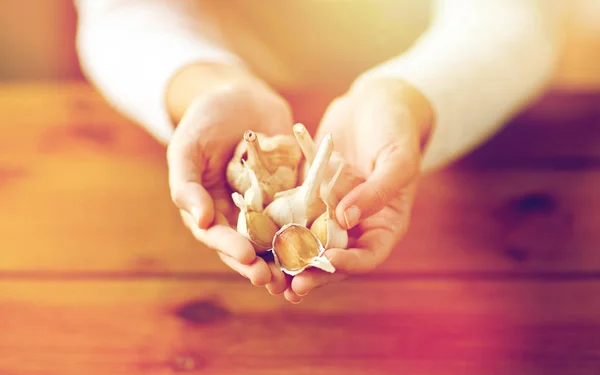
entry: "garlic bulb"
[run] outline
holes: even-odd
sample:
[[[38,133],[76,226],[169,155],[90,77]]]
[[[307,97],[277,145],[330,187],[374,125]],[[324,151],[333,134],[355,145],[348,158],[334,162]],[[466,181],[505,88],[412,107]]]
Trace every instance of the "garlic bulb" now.
[[[308,229],[303,226],[295,224],[287,224],[280,229],[275,235],[273,240],[272,247],[276,263],[282,271],[292,276],[295,276],[309,267],[315,267],[331,273],[335,272],[335,269],[326,257],[322,256],[325,249],[317,237]]]
[[[271,249],[273,239],[278,229],[278,228],[269,217],[262,212],[263,208],[262,203],[262,194],[256,174],[250,173],[252,184],[243,196],[235,191],[232,195],[233,203],[240,209],[237,224],[237,231],[249,240],[253,245],[257,253],[265,252]]]
[[[324,177],[333,148],[333,143],[331,135],[327,135],[323,140],[318,150],[313,163],[303,184],[296,188],[286,191],[277,194],[272,202],[266,207],[265,212],[277,225],[281,227],[289,223],[293,223],[305,226],[312,222],[325,211],[326,207],[319,197],[319,190]]]
[[[333,189],[341,174],[344,164],[340,164],[336,173],[329,184],[327,189],[327,193],[323,195],[323,199],[326,205],[326,212],[324,213],[315,220],[310,229],[324,245],[325,249],[336,248],[340,248],[345,249],[348,245],[348,232],[340,226],[335,216],[335,209],[338,202],[334,201]]]
[[[302,157],[302,153],[293,136],[279,135],[271,137],[248,130],[244,134],[244,139],[237,146],[232,159],[227,166],[226,175],[229,185],[236,191],[242,193],[249,189],[251,182],[250,170],[254,171],[259,180],[265,205],[272,201],[276,193],[290,189],[296,186],[298,175],[298,165]]]

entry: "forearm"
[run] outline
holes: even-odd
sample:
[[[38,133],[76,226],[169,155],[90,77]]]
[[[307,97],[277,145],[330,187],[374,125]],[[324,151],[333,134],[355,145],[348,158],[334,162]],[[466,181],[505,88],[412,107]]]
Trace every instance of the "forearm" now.
[[[482,2],[478,0],[445,0],[438,2],[438,13],[432,27],[415,45],[408,53],[377,67],[360,78],[357,82],[383,77],[405,81],[419,90],[431,104],[435,118],[423,159],[423,169],[428,170],[444,165],[459,157],[492,135],[512,115],[528,103],[544,86],[551,75],[557,54],[556,26],[553,22],[557,13],[552,0],[507,0]]]
[[[167,104],[167,91],[174,77],[188,66],[203,63],[214,63],[233,66],[243,66],[242,62],[224,47],[215,36],[214,25],[198,16],[198,10],[187,0],[151,0],[137,1],[115,0],[76,0],[79,18],[77,45],[81,66],[86,76],[115,108],[144,127],[161,142],[167,143],[175,126]]]

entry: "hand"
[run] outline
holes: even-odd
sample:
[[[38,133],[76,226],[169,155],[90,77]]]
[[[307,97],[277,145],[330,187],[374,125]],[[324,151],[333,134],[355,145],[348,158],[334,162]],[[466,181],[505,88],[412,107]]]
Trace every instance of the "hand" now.
[[[216,250],[224,263],[250,280],[255,285],[270,284],[270,291],[281,294],[286,288],[285,280],[279,275],[271,282],[273,265],[269,265],[261,258],[257,256],[250,242],[231,227],[237,221],[237,210],[232,202],[225,178],[225,168],[245,130],[250,129],[270,135],[290,133],[292,128],[291,110],[286,102],[263,83],[249,74],[236,68],[216,65],[197,65],[189,68],[174,79],[167,94],[168,107],[175,120],[181,119],[168,146],[167,153],[170,189],[173,201],[180,210],[184,223],[199,241]]]
[[[302,297],[318,286],[345,278],[349,275],[369,272],[384,261],[403,236],[407,230],[420,169],[421,152],[429,133],[433,115],[429,103],[416,89],[398,80],[381,79],[364,81],[351,89],[349,93],[333,102],[328,109],[318,129],[316,140],[318,143],[326,133],[332,133],[336,152],[340,152],[355,174],[363,177],[363,182],[342,192],[342,198],[336,209],[336,217],[340,225],[350,230],[351,241],[348,249],[328,249],[324,254],[337,269],[332,275],[312,268],[294,277],[291,290]]]

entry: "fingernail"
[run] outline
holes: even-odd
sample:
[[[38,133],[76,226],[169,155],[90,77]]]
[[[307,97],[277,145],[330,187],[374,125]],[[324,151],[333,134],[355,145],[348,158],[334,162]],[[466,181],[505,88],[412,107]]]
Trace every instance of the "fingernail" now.
[[[357,225],[360,219],[361,212],[359,208],[356,206],[352,206],[348,208],[347,208],[344,213],[344,217],[347,228],[348,229],[350,229]]]
[[[292,302],[291,303],[295,305],[300,304],[303,300],[304,299],[300,299],[300,300]]]
[[[200,218],[200,208],[196,206],[192,206],[190,210],[190,214],[195,222],[195,223],[198,227],[199,224]]]
[[[309,292],[308,291],[302,294],[298,293],[295,294],[298,295],[300,297],[306,297],[304,296],[308,295]]]

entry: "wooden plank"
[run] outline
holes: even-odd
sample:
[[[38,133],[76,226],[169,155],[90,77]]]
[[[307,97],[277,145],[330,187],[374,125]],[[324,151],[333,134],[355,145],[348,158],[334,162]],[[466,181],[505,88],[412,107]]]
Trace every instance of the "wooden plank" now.
[[[575,171],[600,168],[600,97],[600,93],[594,91],[584,92],[553,91],[542,97],[514,119],[487,143],[475,150],[459,164],[467,169],[490,170],[506,169],[511,170],[556,170]]]
[[[202,247],[186,231],[169,199],[163,148],[140,129],[113,111],[86,85],[4,85],[0,91],[0,122],[6,132],[0,143],[0,273],[51,272],[62,274],[85,272],[160,273],[187,272],[229,272],[212,252]],[[596,229],[600,202],[598,189],[600,173],[595,164],[600,156],[600,127],[595,122],[600,116],[587,95],[576,99],[569,95],[565,101],[549,98],[551,117],[538,107],[519,119],[496,139],[450,170],[425,176],[419,192],[410,234],[378,272],[500,272],[505,273],[599,271],[600,257],[597,251],[600,235]],[[297,108],[309,108],[305,98],[297,95],[294,99]],[[584,164],[569,164],[573,159],[584,160]],[[518,160],[530,160],[521,165]]]
[[[0,372],[13,375],[38,374],[165,374],[185,371],[214,374],[368,374],[483,374],[595,374],[600,365],[600,321],[597,312],[600,307],[599,281],[557,283],[535,282],[496,282],[451,280],[397,280],[370,282],[352,281],[318,290],[298,306],[290,305],[258,288],[234,281],[197,280],[53,281],[16,281],[11,279],[0,281]]]

